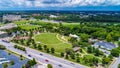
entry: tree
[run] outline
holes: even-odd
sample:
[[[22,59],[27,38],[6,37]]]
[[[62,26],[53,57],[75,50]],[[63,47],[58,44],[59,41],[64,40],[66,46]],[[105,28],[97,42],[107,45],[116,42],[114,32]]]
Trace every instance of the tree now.
[[[9,55],[11,55],[10,51],[8,54]]]
[[[38,50],[42,50],[42,46],[40,45],[38,45]]]
[[[119,63],[118,68],[120,68],[120,64]]]
[[[8,66],[8,64],[7,63],[3,63],[3,68],[7,68]]]
[[[48,64],[47,67],[49,68],[53,68],[51,64]]]
[[[98,64],[98,58],[94,57],[93,58],[93,62],[94,64]]]
[[[23,56],[21,54],[20,56],[20,60],[23,60]]]
[[[5,46],[1,45],[0,44],[0,49],[5,50],[7,48]]]
[[[110,62],[110,58],[108,57],[103,57],[102,62],[102,64],[108,64]]]
[[[116,49],[112,49],[111,51],[111,55],[115,57],[118,57],[120,52],[116,47]]]
[[[76,42],[77,42],[77,38],[73,37],[72,36],[69,40],[72,44]]]
[[[22,68],[26,68],[24,64],[22,67]]]
[[[14,48],[17,48],[17,45],[14,45]]]
[[[118,43],[119,47],[120,45],[120,40]]]
[[[95,50],[95,56],[99,56],[100,54],[99,53],[99,49],[97,47]]]
[[[44,44],[44,50],[48,49],[47,48],[46,44],[45,46]]]
[[[112,34],[108,34],[106,38],[107,41],[110,42],[113,40],[113,39],[111,35]]]
[[[71,53],[71,49],[66,48],[68,49],[66,49],[66,54],[70,54]]]
[[[32,63],[34,65],[37,63],[35,59],[36,58],[33,58]]]
[[[15,64],[13,59],[12,61],[11,59],[10,64],[13,65]]]
[[[64,53],[62,51],[61,53],[61,57],[64,57]]]
[[[89,36],[88,34],[82,34],[81,33],[80,38],[83,42],[88,42]]]
[[[110,54],[108,57],[112,60],[113,58],[114,57]]]
[[[80,50],[81,54],[83,51],[81,47]]]
[[[68,54],[66,54],[65,57],[67,60],[69,58]]]
[[[92,46],[88,46],[87,49],[88,54],[89,53],[93,53],[93,47]]]
[[[37,44],[33,43],[33,47],[36,49],[37,48]]]
[[[71,59],[75,59],[75,54],[71,53],[73,54],[70,54]]]
[[[47,48],[46,51],[48,54],[50,52],[49,48]]]
[[[80,57],[77,57],[76,62],[80,62]]]
[[[51,48],[51,53],[54,53],[55,51],[55,49],[53,48]]]

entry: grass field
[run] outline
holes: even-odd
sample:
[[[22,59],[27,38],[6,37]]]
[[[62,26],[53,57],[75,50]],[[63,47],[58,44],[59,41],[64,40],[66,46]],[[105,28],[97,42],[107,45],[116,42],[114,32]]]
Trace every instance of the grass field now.
[[[79,25],[79,23],[65,23],[64,21],[63,26],[70,27],[80,26]]]
[[[34,25],[20,25],[19,27],[22,29],[28,30],[38,28],[40,26]]]
[[[51,48],[51,47],[55,48],[55,51],[58,52],[65,52],[65,49],[68,48],[72,48],[72,46],[66,42],[66,43],[62,41],[62,38],[61,40],[58,36],[57,38],[57,33],[42,33],[40,34],[35,36],[35,40],[38,42],[40,42],[45,45],[46,43],[47,47]],[[58,38],[59,38],[59,39],[58,40]]]
[[[28,23],[28,21],[27,20],[24,20],[20,21],[15,21],[14,23],[17,25],[22,25]]]

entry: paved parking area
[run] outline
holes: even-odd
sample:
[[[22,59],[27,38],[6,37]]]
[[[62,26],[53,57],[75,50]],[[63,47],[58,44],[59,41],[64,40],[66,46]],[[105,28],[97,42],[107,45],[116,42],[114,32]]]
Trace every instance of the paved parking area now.
[[[6,58],[8,60],[14,60],[15,64],[12,66],[7,67],[10,68],[21,68],[22,66],[23,65],[29,60],[27,59],[21,61],[19,57],[20,56],[11,55],[13,54],[9,55],[8,54],[8,53],[2,50],[0,50],[0,57]],[[0,68],[2,68],[2,64],[0,64]]]

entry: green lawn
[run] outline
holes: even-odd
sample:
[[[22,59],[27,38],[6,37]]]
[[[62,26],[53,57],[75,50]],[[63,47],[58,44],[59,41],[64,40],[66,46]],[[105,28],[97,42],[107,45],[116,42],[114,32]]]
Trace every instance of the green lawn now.
[[[17,25],[23,25],[29,22],[27,20],[23,20],[21,21],[15,21],[14,23]]]
[[[38,28],[40,26],[34,25],[20,25],[19,27],[22,29],[28,30]]]
[[[69,44],[62,41],[63,40],[58,37],[57,39],[57,36],[56,36],[57,34],[56,33],[41,33],[41,34],[35,36],[35,39],[37,42],[40,42],[45,45],[46,43],[47,47],[51,48],[52,47],[55,48],[55,50],[56,52],[64,52],[66,48],[72,48],[72,46]],[[59,38],[59,39],[58,38]]]
[[[80,26],[79,25],[79,23],[67,23],[63,22],[63,26],[70,27]]]

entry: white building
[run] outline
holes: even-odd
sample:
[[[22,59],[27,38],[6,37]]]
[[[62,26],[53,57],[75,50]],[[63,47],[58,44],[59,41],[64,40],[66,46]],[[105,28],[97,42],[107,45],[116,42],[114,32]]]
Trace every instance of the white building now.
[[[71,34],[68,36],[73,37],[78,39],[76,40],[80,40],[79,36],[78,36],[75,34]]]
[[[2,19],[3,19],[4,22],[6,20],[10,21],[14,21],[21,20],[21,15],[3,15]]]
[[[53,18],[57,18],[59,16],[51,15],[48,17]]]

